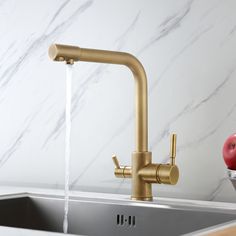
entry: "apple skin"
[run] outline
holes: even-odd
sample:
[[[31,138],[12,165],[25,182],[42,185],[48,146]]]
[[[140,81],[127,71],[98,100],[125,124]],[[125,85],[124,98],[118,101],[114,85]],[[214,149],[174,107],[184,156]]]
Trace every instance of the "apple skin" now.
[[[234,134],[233,134],[227,138],[223,146],[223,151],[222,149],[223,155],[223,156],[226,166],[227,164],[228,169],[235,170],[236,170],[236,133]]]

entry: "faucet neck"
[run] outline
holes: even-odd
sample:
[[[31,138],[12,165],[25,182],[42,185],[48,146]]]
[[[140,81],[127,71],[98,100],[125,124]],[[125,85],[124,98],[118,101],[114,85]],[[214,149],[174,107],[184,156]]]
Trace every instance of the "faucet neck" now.
[[[82,61],[102,63],[113,64],[118,64],[127,66],[132,72],[134,77],[135,83],[135,138],[135,152],[148,152],[148,121],[147,82],[146,74],[144,69],[142,65],[137,58],[132,55],[128,53],[112,51],[81,48],[73,46],[62,45],[54,44],[49,49],[49,55],[53,60],[60,61],[65,61],[70,64],[73,61]]]

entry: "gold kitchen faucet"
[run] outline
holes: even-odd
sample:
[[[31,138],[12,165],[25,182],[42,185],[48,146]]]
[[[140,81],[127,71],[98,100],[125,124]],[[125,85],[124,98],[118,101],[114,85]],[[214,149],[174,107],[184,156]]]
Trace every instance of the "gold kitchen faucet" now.
[[[137,58],[128,53],[122,52],[81,48],[76,46],[54,44],[49,47],[49,55],[52,60],[57,61],[64,61],[68,64],[72,64],[76,61],[81,61],[103,63],[125,65],[132,71],[135,82],[135,150],[132,154],[132,166],[120,166],[116,156],[112,157],[115,167],[115,176],[119,178],[132,178],[132,192],[131,199],[135,200],[150,201],[153,199],[152,192],[152,183],[176,185],[179,177],[179,172],[178,168],[175,164],[176,150],[176,134],[172,134],[171,138],[170,163],[168,164],[156,164],[152,163],[152,153],[148,151],[148,104],[147,81],[145,70]]]

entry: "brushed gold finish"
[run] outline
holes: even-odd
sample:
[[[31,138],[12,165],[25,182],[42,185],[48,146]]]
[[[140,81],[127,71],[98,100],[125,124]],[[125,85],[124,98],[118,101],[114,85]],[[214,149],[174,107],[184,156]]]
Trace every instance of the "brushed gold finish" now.
[[[119,162],[116,156],[117,155],[113,155],[112,158],[113,161],[115,166],[115,169],[114,173],[116,177],[121,178],[131,178],[132,176],[132,171],[131,167],[127,166],[121,166],[120,167]]]
[[[161,183],[157,174],[158,166],[159,168],[160,164],[148,164],[146,167],[142,168],[139,172],[139,174],[145,182],[152,183]]]
[[[119,162],[115,154],[114,156],[113,154],[112,159],[114,163],[115,167],[119,169],[120,167]]]
[[[70,61],[71,59],[74,61],[78,61],[79,59],[79,55],[80,51],[79,47],[72,46],[66,45],[65,45],[54,44],[49,47],[49,52],[48,50],[49,56],[50,58],[55,61]]]
[[[114,173],[117,178],[132,178],[132,171],[131,167],[127,166],[122,166],[119,168],[115,168],[115,169]]]
[[[116,156],[111,156],[115,166],[115,176],[119,178],[132,178],[132,191],[131,198],[134,200],[150,201],[153,199],[152,192],[152,183],[176,184],[179,177],[179,172],[178,168],[175,164],[176,150],[176,133],[171,136],[170,164],[152,164],[152,154],[148,150],[148,115],[147,80],[145,71],[139,60],[129,53],[112,51],[101,50],[81,48],[74,46],[54,44],[49,47],[49,57],[55,61],[64,61],[68,64],[72,64],[77,61],[81,61],[114,64],[125,65],[132,71],[135,82],[135,151],[132,155],[132,166],[120,166],[120,165]]]
[[[66,61],[66,65],[67,64],[73,65],[74,64],[74,60],[72,59],[70,59]]]
[[[164,164],[150,164],[140,170],[139,173],[142,178],[145,182],[150,183],[167,184],[174,185],[178,182],[179,176],[179,171],[177,166],[176,165]]]
[[[113,64],[118,64],[127,66],[132,72],[135,80],[136,100],[135,111],[136,129],[136,151],[147,151],[148,136],[147,121],[147,83],[146,74],[144,69],[141,63],[132,55],[124,52],[120,52],[101,50],[81,48],[74,46],[72,46],[55,44],[50,46],[49,51],[49,56],[52,60],[59,61],[59,58],[63,58],[66,62],[72,59],[75,61],[82,61]]]
[[[149,182],[145,181],[142,177],[142,172],[140,175],[140,171],[149,164],[151,164],[152,159],[152,155],[151,152],[133,152],[132,157],[132,192],[131,199],[140,200],[147,200],[151,201],[153,197],[152,194],[152,186]]]
[[[171,165],[175,165],[176,150],[176,142],[177,136],[176,134],[172,134],[171,136],[171,140],[170,153],[171,161]]]
[[[58,61],[65,61],[65,58],[63,57],[58,57]]]
[[[158,183],[174,185],[178,182],[179,176],[179,171],[177,166],[176,165],[164,164],[160,164],[157,169],[157,173]]]

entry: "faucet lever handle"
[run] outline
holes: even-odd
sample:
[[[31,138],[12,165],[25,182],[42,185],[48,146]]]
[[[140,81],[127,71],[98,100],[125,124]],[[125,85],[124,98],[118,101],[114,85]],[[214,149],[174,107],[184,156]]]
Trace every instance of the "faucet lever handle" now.
[[[170,152],[171,164],[171,165],[175,165],[176,151],[176,144],[177,134],[173,133],[171,136]]]
[[[118,160],[115,154],[114,156],[113,154],[112,159],[116,168],[119,169],[120,167],[119,161]]]

